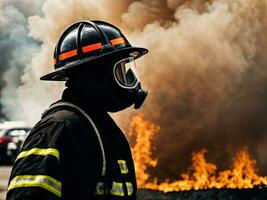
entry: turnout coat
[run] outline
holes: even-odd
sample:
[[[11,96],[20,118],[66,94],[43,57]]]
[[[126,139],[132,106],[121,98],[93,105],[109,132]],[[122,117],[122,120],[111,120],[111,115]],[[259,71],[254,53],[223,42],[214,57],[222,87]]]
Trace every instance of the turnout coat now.
[[[52,107],[43,114],[42,118],[33,128],[26,139],[13,167],[8,187],[7,200],[93,200],[120,199],[135,200],[137,190],[134,166],[130,148],[126,138],[107,112],[100,111],[93,106],[70,99],[63,99],[50,106]]]

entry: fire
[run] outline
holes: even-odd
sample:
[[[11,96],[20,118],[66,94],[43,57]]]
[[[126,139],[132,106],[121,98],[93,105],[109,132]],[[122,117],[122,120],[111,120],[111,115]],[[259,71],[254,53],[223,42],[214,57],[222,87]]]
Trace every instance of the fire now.
[[[230,169],[221,172],[217,172],[217,166],[214,164],[206,160],[205,155],[208,151],[204,149],[192,154],[192,170],[188,170],[188,172],[181,174],[182,180],[172,181],[167,180],[159,183],[157,179],[152,180],[148,171],[148,168],[155,167],[157,166],[157,160],[152,158],[152,150],[153,152],[152,142],[155,136],[159,131],[160,127],[153,123],[144,119],[143,116],[135,116],[132,120],[132,125],[133,131],[136,135],[136,143],[132,150],[135,163],[138,187],[143,188],[164,191],[164,192],[205,189],[216,188],[218,189],[223,188],[239,189],[246,188],[252,188],[256,186],[260,187],[263,186],[267,186],[267,177],[264,177],[257,175],[256,168],[256,161],[251,158],[246,148],[238,152],[234,158]]]
[[[132,121],[133,133],[137,133],[136,138],[136,143],[132,150],[133,154],[133,157],[135,162],[136,174],[138,181],[139,186],[144,186],[146,183],[150,175],[148,174],[147,169],[149,167],[156,167],[157,163],[157,159],[152,159],[152,146],[151,142],[154,138],[156,133],[159,131],[159,127],[152,123],[148,121],[143,120],[143,116],[137,116],[133,117]]]

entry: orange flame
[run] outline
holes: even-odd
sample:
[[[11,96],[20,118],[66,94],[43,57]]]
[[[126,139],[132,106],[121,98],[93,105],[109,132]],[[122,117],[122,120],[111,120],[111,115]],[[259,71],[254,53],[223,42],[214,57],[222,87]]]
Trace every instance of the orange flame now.
[[[143,188],[163,191],[166,192],[175,191],[194,190],[214,188],[236,188],[240,189],[245,188],[252,188],[256,186],[260,187],[263,186],[267,186],[267,177],[264,177],[257,175],[255,167],[256,161],[251,159],[247,149],[242,150],[237,153],[233,160],[232,167],[228,170],[217,172],[217,166],[214,164],[207,161],[205,157],[206,150],[201,150],[192,154],[192,168],[194,169],[189,172],[181,174],[182,180],[179,180],[171,182],[168,180],[158,183],[157,178],[150,182],[150,175],[147,168],[156,167],[157,165],[157,160],[152,158],[152,142],[156,135],[159,131],[159,127],[153,123],[144,119],[143,116],[135,116],[132,120],[133,131],[136,135],[136,143],[132,150],[135,163],[137,183],[139,188]]]
[[[133,131],[134,133],[138,133],[136,136],[136,143],[134,147],[132,148],[133,156],[134,162],[135,160],[136,175],[138,182],[139,186],[144,186],[146,183],[150,175],[148,174],[147,169],[149,167],[156,167],[157,163],[157,159],[152,159],[152,147],[151,142],[154,138],[156,133],[159,131],[159,127],[152,123],[148,121],[143,120],[143,116],[136,116],[132,118],[132,123]]]

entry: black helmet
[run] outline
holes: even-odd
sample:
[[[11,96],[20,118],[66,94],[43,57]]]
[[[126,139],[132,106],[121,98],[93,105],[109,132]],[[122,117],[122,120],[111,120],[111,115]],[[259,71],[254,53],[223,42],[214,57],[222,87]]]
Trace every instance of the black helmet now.
[[[119,29],[111,24],[101,21],[81,21],[76,23],[75,23],[69,27],[63,32],[56,45],[54,53],[54,65],[55,71],[41,77],[41,81],[42,80],[64,81],[68,80],[68,76],[66,72],[70,69],[74,69],[84,63],[88,63],[89,65],[102,60],[114,58],[118,56],[122,57],[131,57],[135,59],[140,57],[148,52],[146,48],[132,47],[126,38]]]

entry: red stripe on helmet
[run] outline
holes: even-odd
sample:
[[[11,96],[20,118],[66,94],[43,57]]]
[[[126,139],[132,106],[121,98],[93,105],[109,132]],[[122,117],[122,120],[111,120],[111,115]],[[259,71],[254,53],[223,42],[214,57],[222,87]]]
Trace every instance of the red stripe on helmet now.
[[[61,53],[59,57],[60,59],[61,60],[65,60],[66,59],[77,55],[77,49],[75,49],[70,51],[69,51],[62,54]]]
[[[83,54],[84,53],[86,53],[97,50],[102,48],[102,44],[100,43],[97,43],[89,45],[82,47]],[[61,61],[78,55],[77,49],[75,49],[61,54],[60,53],[59,58]],[[124,38],[120,37],[122,38],[117,38],[110,40],[111,44],[115,46],[115,45],[125,43],[125,42]],[[56,64],[56,60],[54,57],[54,64]]]
[[[85,53],[100,49],[102,48],[102,44],[100,43],[96,43],[94,44],[88,45],[84,47],[82,47],[83,54],[84,53]]]

